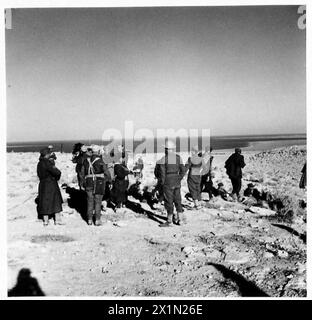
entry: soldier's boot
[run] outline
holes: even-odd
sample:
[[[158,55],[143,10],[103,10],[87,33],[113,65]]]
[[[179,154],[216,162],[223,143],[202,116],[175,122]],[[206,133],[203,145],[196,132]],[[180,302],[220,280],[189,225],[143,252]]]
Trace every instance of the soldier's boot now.
[[[169,221],[165,222],[159,225],[159,227],[172,227],[173,225],[173,223],[171,222],[167,222]]]
[[[62,221],[60,213],[56,213],[55,216],[54,224],[57,225],[64,225],[66,224]]]
[[[159,225],[161,227],[169,227],[173,226],[173,221],[172,223],[173,217],[173,213],[168,213],[167,221]]]
[[[44,215],[43,218],[43,226],[48,226],[49,222],[49,216],[48,215]]]
[[[174,214],[173,219],[173,223],[176,225],[181,225],[182,224],[180,218],[179,212],[178,212]]]
[[[199,200],[194,200],[194,205],[196,210],[200,209],[201,208],[201,204],[200,204]]]
[[[95,222],[95,226],[102,226],[102,221],[99,219],[98,218]]]

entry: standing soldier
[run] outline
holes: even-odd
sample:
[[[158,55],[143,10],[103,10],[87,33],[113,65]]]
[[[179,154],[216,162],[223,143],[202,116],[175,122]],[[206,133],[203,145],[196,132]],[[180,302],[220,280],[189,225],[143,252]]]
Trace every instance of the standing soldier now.
[[[53,216],[55,220],[54,222],[57,226],[58,224],[62,225],[63,224],[61,220],[60,213],[62,210],[62,205],[63,201],[58,183],[61,175],[61,171],[55,167],[54,162],[50,160],[51,158],[51,151],[48,147],[40,150],[40,155],[39,162],[37,166],[37,174],[40,180],[38,189],[37,210],[39,217],[42,217],[43,221],[43,225],[46,226],[49,224],[49,218]]]
[[[161,182],[161,169],[160,161],[157,161],[154,170],[154,175],[157,180],[157,183],[153,191],[152,192],[154,198],[156,195],[159,204],[162,205],[163,205],[164,198],[163,191],[163,186]]]
[[[75,168],[77,176],[78,185],[80,190],[82,189],[82,178],[81,174],[82,166],[83,163],[86,158],[87,147],[84,144],[80,143],[76,143],[73,148],[72,155],[72,162],[75,163],[76,163],[76,168]]]
[[[202,154],[199,151],[198,147],[194,146],[192,149],[192,153],[191,157],[188,158],[188,161],[186,165],[186,170],[188,170],[188,175],[187,182],[190,193],[192,198],[194,202],[195,209],[200,209],[201,193],[201,170],[203,162]]]
[[[128,169],[123,162],[122,158],[120,158],[119,161],[116,161],[114,167],[114,177],[113,186],[112,186],[110,199],[115,205],[115,211],[120,208],[121,208],[126,205],[127,199],[127,190],[129,185],[129,181],[128,177],[129,171]]]
[[[231,181],[233,189],[232,191],[232,195],[235,201],[240,199],[239,195],[241,188],[242,170],[245,166],[244,158],[241,154],[241,149],[239,148],[235,148],[235,153],[234,153],[226,160],[225,164],[226,172],[228,175]]]
[[[181,157],[174,152],[175,144],[171,141],[166,141],[165,148],[165,156],[161,158],[159,162],[160,166],[160,182],[163,187],[164,197],[164,201],[165,207],[167,211],[167,221],[159,226],[162,227],[167,227],[172,226],[173,222],[177,225],[181,225],[179,214],[183,212],[181,201],[181,181],[186,171],[182,161]],[[174,204],[176,209],[176,213],[174,215]]]
[[[110,174],[105,163],[103,161],[99,153],[100,149],[98,146],[92,146],[92,152],[91,150],[87,152],[87,156],[83,163],[82,167],[81,174],[83,181],[83,185],[87,193],[88,206],[87,213],[87,221],[88,225],[92,225],[93,211],[95,211],[95,225],[98,226],[102,225],[101,220],[101,207],[103,195],[105,194],[105,190],[106,182],[109,182],[111,179]]]
[[[203,164],[204,164],[202,172],[201,181],[201,190],[203,193],[205,189],[209,189],[206,187],[212,184],[212,162],[214,157],[211,154],[213,149],[210,146],[210,151],[209,153],[208,148],[207,146],[204,154],[203,157]]]

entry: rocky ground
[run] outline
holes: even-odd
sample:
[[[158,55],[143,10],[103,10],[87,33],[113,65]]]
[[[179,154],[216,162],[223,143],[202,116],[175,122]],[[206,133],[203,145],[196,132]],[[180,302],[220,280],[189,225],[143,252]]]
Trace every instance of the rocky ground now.
[[[301,204],[306,201],[306,192],[298,187],[302,167],[306,159],[306,147],[288,147],[267,152],[244,152],[247,165],[244,170],[243,190],[251,180],[259,189],[267,190],[284,201],[285,209],[279,213],[264,208],[248,207],[238,202],[226,202],[219,198],[203,202],[204,206],[201,210],[194,210],[192,204],[184,199],[184,225],[167,228],[159,228],[159,223],[165,220],[165,214],[161,209],[153,210],[145,203],[140,203],[131,197],[131,209],[124,209],[115,214],[110,208],[102,213],[103,227],[88,226],[75,209],[69,207],[67,201],[68,195],[62,190],[64,199],[63,226],[50,225],[44,228],[37,218],[34,200],[37,194],[38,179],[35,171],[38,155],[30,153],[8,153],[7,158],[8,193],[7,198],[8,270],[8,288],[14,286],[20,268],[29,268],[47,296],[101,296],[118,297],[122,296],[215,297],[267,296],[276,297],[306,297],[306,209]],[[65,183],[77,188],[73,164],[70,162],[71,154],[58,154],[57,165],[63,172],[60,184]],[[214,155],[214,183],[223,182],[226,189],[231,190],[230,183],[225,173],[224,162],[230,153],[226,151],[217,151]],[[144,184],[153,184],[153,159],[145,157]],[[182,188],[182,196],[188,191],[184,178]]]

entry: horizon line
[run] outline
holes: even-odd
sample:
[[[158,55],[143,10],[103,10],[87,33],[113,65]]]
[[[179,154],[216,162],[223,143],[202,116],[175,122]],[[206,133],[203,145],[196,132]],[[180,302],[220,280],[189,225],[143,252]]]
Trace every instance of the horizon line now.
[[[306,132],[304,133],[287,133],[275,134],[277,133],[271,134],[250,134],[226,135],[210,135],[211,138],[223,138],[254,137],[260,137],[281,136],[305,136],[305,140],[306,138],[307,133]],[[7,140],[6,145],[10,144],[19,143],[25,143],[56,142],[62,142],[83,141],[104,141],[106,142],[111,140],[103,140],[100,138],[73,138],[71,139],[60,139],[54,140],[52,139],[40,140],[8,141]],[[180,136],[182,137],[177,136],[176,138],[186,138],[199,137],[197,138],[204,137],[208,137],[206,136],[194,136],[188,135],[190,136]],[[132,139],[130,138],[124,138],[124,137],[121,139]],[[133,140],[136,141],[143,141],[141,140]],[[160,138],[166,138],[164,137],[158,137]],[[157,138],[157,137],[154,137],[154,139]]]

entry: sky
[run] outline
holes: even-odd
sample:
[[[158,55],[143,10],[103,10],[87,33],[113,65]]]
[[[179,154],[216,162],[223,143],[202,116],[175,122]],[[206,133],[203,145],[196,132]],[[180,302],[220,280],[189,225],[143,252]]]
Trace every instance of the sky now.
[[[284,134],[306,132],[306,31],[298,28],[298,6],[208,7],[82,8],[12,9],[12,29],[7,29],[5,35],[7,94],[7,141],[71,140],[76,139],[100,139],[105,129],[112,128],[123,131],[126,121],[133,121],[135,130],[143,128],[209,129],[212,135]]]

